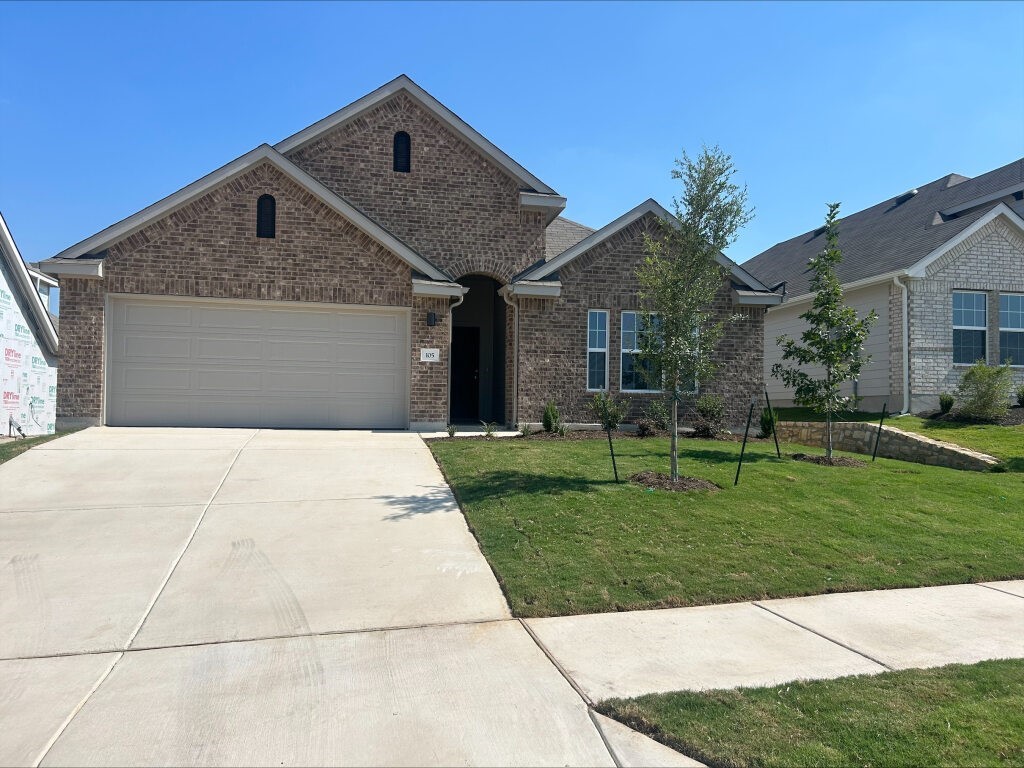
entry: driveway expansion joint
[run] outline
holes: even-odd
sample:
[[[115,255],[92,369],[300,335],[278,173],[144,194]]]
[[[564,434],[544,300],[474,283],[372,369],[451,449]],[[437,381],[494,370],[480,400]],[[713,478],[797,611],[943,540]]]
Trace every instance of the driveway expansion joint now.
[[[823,639],[841,647],[866,659],[882,667],[888,671],[893,671],[897,669],[865,652],[833,638],[809,627],[765,606],[759,602],[751,602],[752,605]]]
[[[1016,597],[1020,599],[1024,599],[1024,595],[1018,594],[998,587],[990,583],[976,583],[975,586],[983,587],[999,593]]]

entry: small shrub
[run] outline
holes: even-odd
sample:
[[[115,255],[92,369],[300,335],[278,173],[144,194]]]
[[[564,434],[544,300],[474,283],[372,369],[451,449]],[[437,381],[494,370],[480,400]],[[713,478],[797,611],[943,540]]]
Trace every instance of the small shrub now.
[[[591,410],[607,435],[613,467],[613,471],[616,483],[619,482],[616,462],[612,440],[612,432],[617,429],[628,412],[629,408],[629,400],[619,401],[612,395],[601,392],[595,395],[590,405]]]
[[[553,401],[549,401],[546,405],[543,413],[542,422],[544,430],[550,433],[556,431],[561,421],[558,409],[556,405]]]
[[[1024,384],[1021,384],[1016,390],[1015,394],[1017,405],[1024,408]]]
[[[454,424],[448,424],[446,428],[447,433],[450,439],[454,437],[458,430],[457,426]]]
[[[666,431],[670,428],[671,416],[670,411],[664,400],[652,400],[644,409],[644,416],[648,421],[652,422],[656,430],[662,430]]]
[[[940,394],[939,399],[940,411],[943,415],[949,413],[955,401],[954,395],[945,392]]]
[[[566,425],[560,422],[557,426],[557,432],[559,436],[564,437],[566,436],[568,430]]]
[[[496,422],[489,422],[481,421],[481,424],[484,430],[484,434],[485,438],[490,438],[494,437],[494,433],[497,426]]]
[[[698,437],[713,438],[718,436],[724,429],[724,401],[720,396],[708,393],[701,396],[697,399],[696,405],[697,417],[695,421],[695,433]]]
[[[778,414],[773,410],[769,410],[767,407],[762,409],[760,417],[760,430],[757,435],[758,438],[767,438],[771,436],[778,422]]]
[[[657,423],[653,419],[645,417],[637,420],[637,433],[638,437],[643,438],[649,437],[657,434],[659,430]]]
[[[529,422],[523,422],[520,426],[520,434],[524,437],[529,437],[532,432]]]
[[[1008,364],[997,366],[986,365],[984,361],[979,361],[969,368],[963,375],[956,393],[958,399],[961,403],[959,414],[966,419],[994,423],[999,421],[1007,414],[1012,386],[1012,372]]]

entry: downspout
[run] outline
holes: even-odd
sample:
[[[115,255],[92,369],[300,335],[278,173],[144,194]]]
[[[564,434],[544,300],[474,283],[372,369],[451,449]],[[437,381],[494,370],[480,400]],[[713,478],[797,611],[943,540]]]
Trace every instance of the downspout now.
[[[899,276],[893,276],[893,284],[900,288],[902,295],[902,367],[903,389],[903,403],[902,414],[910,413],[910,384],[909,313],[908,286],[902,283]]]
[[[513,391],[512,416],[511,423],[513,427],[518,427],[519,383],[519,327],[520,315],[517,304],[510,299],[512,293],[511,286],[506,286],[505,290],[500,291],[500,294],[507,305],[512,308],[514,313],[513,348]]]
[[[446,399],[448,403],[445,420],[446,424],[450,423],[451,415],[451,357],[453,329],[453,310],[462,304],[465,298],[465,293],[462,293],[456,302],[449,304],[448,315],[448,330],[447,365],[447,384]]]

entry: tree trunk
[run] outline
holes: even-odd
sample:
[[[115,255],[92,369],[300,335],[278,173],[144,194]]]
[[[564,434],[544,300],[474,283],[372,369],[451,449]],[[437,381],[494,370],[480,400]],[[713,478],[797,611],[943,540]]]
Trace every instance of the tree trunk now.
[[[607,430],[610,453],[613,465],[613,471],[616,483],[619,483],[619,477],[617,471],[617,466],[614,451],[612,439],[611,430]]]
[[[826,411],[826,435],[827,439],[826,446],[826,457],[829,462],[831,462],[833,449],[832,426],[832,415],[831,411]]]
[[[671,408],[671,419],[672,421],[670,435],[670,476],[673,481],[679,480],[678,461],[678,421],[677,417],[678,411],[678,398],[673,396]]]

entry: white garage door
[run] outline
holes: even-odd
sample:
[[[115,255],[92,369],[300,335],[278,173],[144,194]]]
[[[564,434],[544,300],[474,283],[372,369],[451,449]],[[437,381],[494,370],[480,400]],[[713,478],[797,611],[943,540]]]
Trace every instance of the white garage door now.
[[[108,325],[107,382],[107,423],[113,425],[153,426],[227,426],[304,428],[407,428],[408,314],[401,309],[375,310],[365,308],[190,300],[165,300],[134,297],[110,299]]]

